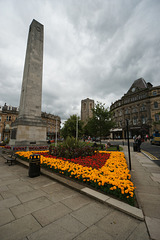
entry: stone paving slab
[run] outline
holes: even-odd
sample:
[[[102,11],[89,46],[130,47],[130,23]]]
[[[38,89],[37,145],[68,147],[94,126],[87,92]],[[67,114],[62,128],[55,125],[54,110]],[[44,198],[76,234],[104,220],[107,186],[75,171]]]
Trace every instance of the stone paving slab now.
[[[3,198],[0,193],[0,200],[3,200]]]
[[[158,182],[160,185],[160,173],[152,173],[152,177],[151,175],[152,180]]]
[[[33,213],[33,215],[42,226],[45,226],[60,218],[65,216],[66,215],[71,212],[71,209],[70,209],[63,204],[59,202],[60,203],[56,203],[50,206],[37,211]]]
[[[114,238],[110,235],[104,231],[100,228],[95,225],[92,225],[92,226],[82,233],[75,238],[74,240],[90,240],[88,239],[95,240],[114,240]]]
[[[150,240],[150,238],[148,234],[148,232],[146,228],[146,224],[143,222],[141,222],[134,230],[130,235],[127,240]]]
[[[21,240],[27,236],[28,235],[40,229],[42,229],[41,228],[40,224],[36,221],[34,217],[30,215],[28,215],[24,217],[7,224],[0,227],[0,239],[3,240]]]
[[[87,205],[82,208],[81,208],[77,210],[72,213],[71,212],[71,217],[72,216],[82,223],[86,226],[89,227],[101,219],[112,211],[113,211],[113,209],[102,204],[101,205],[95,202],[92,203]]]
[[[159,240],[160,238],[160,219],[155,218],[145,217],[145,218],[147,225],[148,228],[150,233],[151,238],[154,239]]]
[[[19,181],[18,179],[14,179],[14,180],[11,179],[6,181],[4,180],[0,182],[0,187],[4,187],[2,186],[7,185],[15,183]]]
[[[45,185],[43,186],[42,184],[42,187],[43,191],[49,194],[56,192],[58,190],[64,191],[63,190],[66,188],[64,186],[58,183],[54,182],[49,185]]]
[[[9,184],[7,185],[9,189],[9,191],[15,195],[18,195],[22,193],[32,191],[33,189],[32,187],[25,183],[20,180],[21,181],[19,181],[15,183]]]
[[[27,202],[34,199],[44,196],[46,196],[45,192],[40,189],[35,189],[37,190],[33,190],[26,193],[27,192],[19,194],[18,197],[18,198],[22,203]]]
[[[72,196],[61,201],[62,203],[68,207],[73,210],[76,210],[90,203],[90,198],[87,197],[81,194],[76,194]]]
[[[65,187],[65,189],[61,190],[61,188],[58,192],[58,190],[48,195],[48,199],[54,202],[55,203],[60,201],[64,201],[63,200],[71,197],[72,196],[76,195],[77,193],[73,190],[69,188],[67,188]],[[63,185],[62,186],[64,187]]]
[[[87,228],[85,226],[77,220],[71,216],[69,215],[66,216],[56,221],[36,232],[28,236],[28,239],[31,240],[49,240],[53,239],[58,240],[69,240],[73,239]]]
[[[0,226],[1,226],[14,220],[15,220],[15,218],[9,209],[1,209],[0,212]]]
[[[14,206],[19,205],[21,203],[17,197],[15,195],[14,197],[8,198],[0,201],[0,210],[6,208],[10,208]]]
[[[15,194],[11,192],[10,191],[9,189],[5,191],[1,191],[1,196],[4,198],[2,199],[7,199],[15,196]]]
[[[35,211],[40,210],[38,209],[44,208],[50,205],[52,205],[52,202],[45,197],[44,196],[24,203],[16,206],[15,207],[11,207],[11,210],[13,214],[16,218],[20,218],[26,215],[30,214]]]
[[[139,224],[139,220],[133,220],[133,218],[127,215],[117,211],[114,211],[112,212],[106,216],[95,225],[105,231],[113,237],[113,239],[122,240],[127,239],[138,226]],[[146,234],[147,236],[147,231],[145,228]],[[146,238],[145,240],[149,239],[150,238]]]

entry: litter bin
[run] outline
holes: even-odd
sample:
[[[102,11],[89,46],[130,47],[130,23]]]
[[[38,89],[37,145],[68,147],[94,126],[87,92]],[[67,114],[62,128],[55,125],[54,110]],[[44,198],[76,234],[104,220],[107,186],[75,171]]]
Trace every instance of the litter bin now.
[[[136,152],[138,151],[138,144],[137,143],[133,143],[133,151]]]
[[[32,154],[34,155],[30,155],[29,164],[29,177],[36,177],[40,175],[40,155],[38,154]]]

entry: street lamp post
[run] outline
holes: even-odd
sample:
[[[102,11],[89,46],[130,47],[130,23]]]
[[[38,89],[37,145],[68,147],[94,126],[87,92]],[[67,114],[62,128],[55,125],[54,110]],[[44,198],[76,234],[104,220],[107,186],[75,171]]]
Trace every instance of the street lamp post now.
[[[55,147],[57,147],[57,117],[56,119],[56,136],[55,143]]]
[[[128,149],[129,163],[129,168],[131,172],[131,162],[130,149],[129,135],[128,121],[128,119],[126,119],[127,127],[127,135]]]
[[[3,133],[3,143],[5,139],[4,140],[5,132],[5,122],[4,120],[4,124]]]
[[[78,140],[78,116],[77,114],[76,125],[76,140]]]

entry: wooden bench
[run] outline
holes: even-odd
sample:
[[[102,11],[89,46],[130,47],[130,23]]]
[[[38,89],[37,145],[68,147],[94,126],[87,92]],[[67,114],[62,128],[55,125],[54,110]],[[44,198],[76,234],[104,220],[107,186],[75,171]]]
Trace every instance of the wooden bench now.
[[[6,163],[7,164],[8,162],[9,166],[13,165],[13,162],[15,165],[16,161],[17,155],[13,153],[13,154],[7,156],[3,155],[3,156],[6,160],[5,164]]]

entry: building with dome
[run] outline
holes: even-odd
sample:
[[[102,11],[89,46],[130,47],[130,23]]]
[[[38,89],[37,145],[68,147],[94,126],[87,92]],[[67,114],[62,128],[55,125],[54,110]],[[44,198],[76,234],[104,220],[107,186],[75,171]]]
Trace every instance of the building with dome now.
[[[146,81],[142,78],[138,78],[140,79],[135,80],[127,92],[127,93],[123,95],[120,99],[111,104],[110,109],[113,114],[113,118],[116,124],[115,128],[111,130],[111,138],[115,139],[118,138],[126,138],[127,134],[126,133],[126,120],[128,120],[129,126],[129,137],[132,138],[136,135],[141,135],[142,137],[146,135],[150,136],[156,131],[160,131],[160,86],[154,87],[150,82],[146,83]]]

